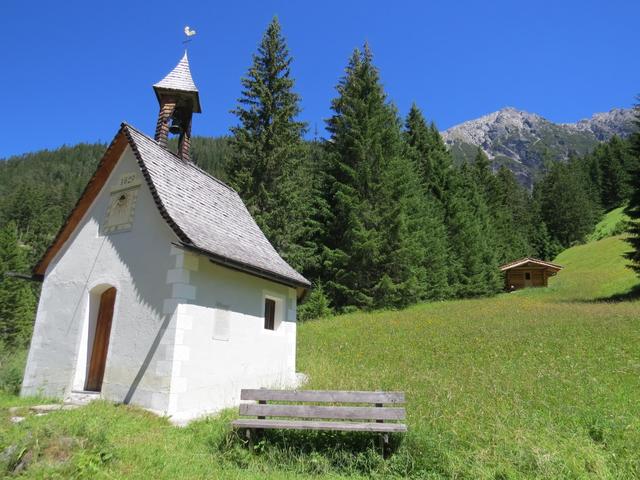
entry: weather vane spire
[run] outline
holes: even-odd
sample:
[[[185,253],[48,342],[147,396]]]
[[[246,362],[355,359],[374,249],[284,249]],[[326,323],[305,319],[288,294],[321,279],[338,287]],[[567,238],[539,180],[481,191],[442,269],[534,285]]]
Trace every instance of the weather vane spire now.
[[[184,33],[186,37],[186,39],[182,42],[185,46],[192,41],[192,37],[196,35],[196,29],[191,29],[188,25],[184,27]]]

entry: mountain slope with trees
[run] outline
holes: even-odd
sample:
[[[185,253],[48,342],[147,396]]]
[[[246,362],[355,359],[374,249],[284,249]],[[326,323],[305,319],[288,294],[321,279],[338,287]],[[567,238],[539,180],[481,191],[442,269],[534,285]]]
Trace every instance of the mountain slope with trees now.
[[[193,138],[192,157],[200,166],[237,189],[261,228],[283,257],[312,281],[317,288],[300,310],[301,320],[336,310],[398,308],[422,301],[494,295],[502,288],[498,265],[526,255],[550,260],[563,249],[584,241],[605,212],[629,202],[628,215],[635,220],[640,158],[637,134],[626,140],[615,136],[581,156],[571,153],[566,161],[545,161],[531,192],[521,185],[515,173],[506,164],[497,169],[483,149],[476,147],[470,160],[460,164],[433,122],[429,122],[415,104],[403,120],[383,89],[382,75],[368,46],[354,51],[336,88],[326,140],[303,141],[306,124],[300,120],[300,99],[294,90],[293,61],[276,18],[269,25],[241,85],[242,90],[235,113],[239,121],[228,138]],[[12,270],[26,273],[44,251],[71,210],[105,149],[105,144],[81,145],[14,157],[0,163],[0,275]],[[18,347],[28,341],[30,325],[24,319],[33,317],[39,284],[17,288],[19,280],[2,278],[0,285],[0,340]],[[602,135],[616,123],[600,116],[595,127],[579,123],[571,129]]]

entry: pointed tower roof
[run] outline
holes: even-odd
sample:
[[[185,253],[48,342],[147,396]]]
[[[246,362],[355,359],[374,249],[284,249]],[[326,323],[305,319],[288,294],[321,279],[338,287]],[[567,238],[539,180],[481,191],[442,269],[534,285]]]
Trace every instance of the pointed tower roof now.
[[[159,100],[161,93],[180,93],[192,98],[193,102],[193,111],[197,113],[201,113],[199,97],[199,93],[191,75],[187,52],[185,51],[183,57],[172,71],[160,81],[153,85],[154,90]]]

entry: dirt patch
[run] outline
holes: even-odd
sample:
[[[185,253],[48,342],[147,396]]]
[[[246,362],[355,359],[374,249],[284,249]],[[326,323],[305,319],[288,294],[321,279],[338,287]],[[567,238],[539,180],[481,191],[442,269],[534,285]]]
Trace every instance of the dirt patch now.
[[[51,441],[42,452],[42,456],[48,461],[52,463],[65,463],[70,459],[75,449],[84,447],[85,440],[72,437],[59,437]]]

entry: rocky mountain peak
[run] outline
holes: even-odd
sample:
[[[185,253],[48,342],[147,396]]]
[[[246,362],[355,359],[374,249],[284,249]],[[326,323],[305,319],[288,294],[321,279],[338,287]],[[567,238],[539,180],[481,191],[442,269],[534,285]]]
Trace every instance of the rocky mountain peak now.
[[[531,186],[540,171],[545,157],[557,160],[564,160],[572,153],[583,155],[593,148],[598,142],[607,140],[616,135],[624,137],[633,131],[633,111],[629,109],[616,108],[606,112],[594,114],[591,118],[581,120],[575,123],[556,124],[539,115],[510,107],[505,107],[500,110],[470,121],[455,126],[443,132],[443,137],[458,162],[470,161],[474,158],[479,147],[492,159],[494,170],[503,164],[512,170],[523,184]]]
[[[630,134],[633,130],[633,125],[634,115],[632,109],[613,108],[608,112],[597,113],[588,119],[582,119],[575,123],[561,124],[570,128],[574,128],[579,131],[585,131],[593,133],[597,140],[601,141],[605,141],[616,135],[624,137]]]

